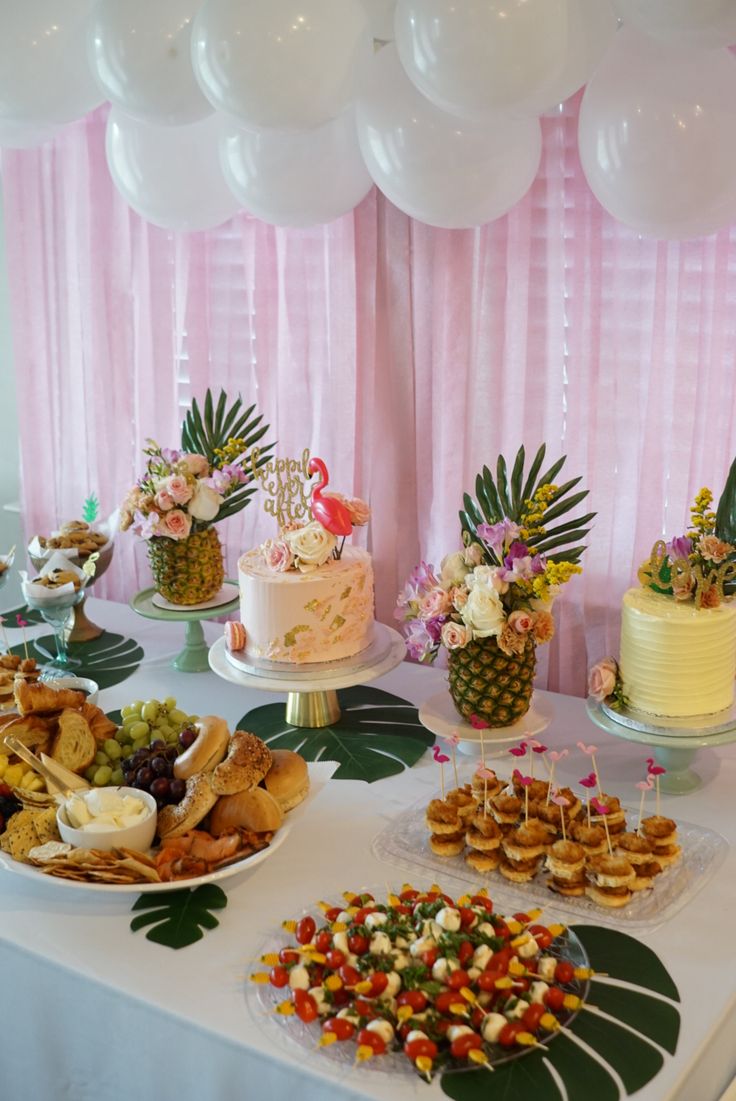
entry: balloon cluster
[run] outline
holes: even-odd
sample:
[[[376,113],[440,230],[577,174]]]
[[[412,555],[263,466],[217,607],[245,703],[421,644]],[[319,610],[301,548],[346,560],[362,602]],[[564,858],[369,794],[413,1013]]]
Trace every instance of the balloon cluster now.
[[[736,43],[736,4],[731,0],[377,0],[64,0],[0,0],[0,145],[21,147],[42,143],[60,127],[108,100],[107,158],[115,185],[133,208],[149,221],[170,229],[195,230],[217,225],[242,208],[275,225],[305,225],[328,222],[355,207],[374,183],[405,213],[430,224],[448,228],[476,226],[505,214],[528,190],[537,172],[541,151],[540,117],[585,84],[579,122],[579,151],[587,181],[606,211],[643,233],[674,238],[710,233],[736,217],[736,145],[730,138],[736,116],[736,59],[726,47]]]

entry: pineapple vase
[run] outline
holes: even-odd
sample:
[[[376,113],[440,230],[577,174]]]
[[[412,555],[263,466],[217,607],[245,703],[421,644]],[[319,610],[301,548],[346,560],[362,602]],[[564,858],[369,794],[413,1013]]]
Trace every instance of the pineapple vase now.
[[[159,537],[151,539],[148,544],[148,554],[156,589],[168,602],[185,607],[202,603],[211,599],[221,590],[224,580],[224,572],[222,548],[218,535],[213,526],[191,533],[186,539],[180,540]]]
[[[474,717],[482,720],[492,728],[511,726],[526,714],[531,704],[536,663],[536,647],[532,637],[528,635],[524,651],[520,654],[508,655],[501,650],[495,637],[476,639],[464,647],[450,651],[448,656],[449,689],[456,709],[467,723]]]

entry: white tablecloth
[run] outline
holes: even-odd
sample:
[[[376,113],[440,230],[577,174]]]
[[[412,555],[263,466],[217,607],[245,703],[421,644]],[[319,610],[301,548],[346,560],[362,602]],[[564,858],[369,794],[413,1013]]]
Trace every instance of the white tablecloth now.
[[[228,1101],[242,1097],[328,1101],[364,1097],[397,1101],[444,1096],[436,1083],[429,1086],[409,1076],[400,1081],[367,1068],[337,1074],[326,1059],[308,1061],[254,1013],[244,988],[267,938],[286,919],[320,898],[337,899],[344,888],[399,886],[407,874],[379,861],[371,852],[372,839],[409,804],[432,795],[437,786],[437,768],[428,752],[415,768],[373,785],[332,780],[278,852],[260,866],[225,882],[229,906],[219,913],[220,927],[186,950],[171,951],[129,931],[133,895],[120,898],[70,890],[0,871],[0,1098],[41,1101],[121,1101],[125,1098]],[[680,990],[682,1023],[677,1053],[638,1095],[640,1101],[715,1101],[736,1073],[736,958],[732,932],[736,901],[736,856],[732,847],[720,871],[684,909],[642,940],[657,952]],[[101,704],[108,710],[141,697],[175,695],[183,708],[196,713],[218,713],[234,724],[248,709],[281,697],[228,685],[213,674],[178,674],[168,664],[183,642],[183,625],[143,621],[125,607],[92,600],[89,611],[95,621],[140,640],[148,657],[134,677],[102,693]],[[597,760],[606,789],[631,801],[633,784],[641,775],[642,749],[592,728],[580,699],[552,697],[554,716],[543,738],[552,748],[572,747],[579,738],[599,745]],[[732,846],[736,838],[736,748],[700,751],[695,765],[705,784],[694,795],[664,798],[662,812],[721,832]],[[442,672],[404,664],[376,683],[419,704],[442,686]],[[558,775],[567,784],[578,779],[578,763]],[[208,623],[206,636],[214,641],[222,628]]]

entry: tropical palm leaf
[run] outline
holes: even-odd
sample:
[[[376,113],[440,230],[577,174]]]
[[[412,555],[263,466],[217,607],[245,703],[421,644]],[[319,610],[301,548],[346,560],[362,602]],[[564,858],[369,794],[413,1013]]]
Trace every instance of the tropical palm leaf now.
[[[225,446],[230,438],[244,439],[244,450],[251,450],[269,430],[269,426],[263,423],[262,415],[254,416],[255,404],[244,410],[240,395],[228,408],[228,398],[225,391],[221,390],[216,406],[210,388],[205,395],[203,410],[201,410],[196,398],[192,400],[192,405],[183,422],[181,434],[181,445],[184,450],[204,455],[211,464],[216,460],[215,451]],[[270,443],[260,447],[257,465],[261,466],[270,459],[274,444]]]

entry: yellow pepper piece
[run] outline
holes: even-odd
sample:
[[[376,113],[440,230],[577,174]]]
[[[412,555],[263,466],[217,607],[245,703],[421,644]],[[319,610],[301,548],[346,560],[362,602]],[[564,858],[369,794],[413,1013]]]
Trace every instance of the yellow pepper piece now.
[[[518,958],[514,957],[509,961],[508,968],[509,973],[516,976],[521,976],[525,975],[527,970],[525,966]]]
[[[540,1026],[547,1031],[556,1031],[562,1026],[554,1015],[550,1013],[545,1013],[540,1019]]]
[[[372,983],[368,980],[363,980],[357,984],[353,988],[354,992],[360,995],[367,995],[371,989]]]
[[[534,922],[540,917],[543,912],[541,908],[533,908],[535,909],[528,910],[527,913],[530,919],[530,922]]]
[[[414,1013],[413,1009],[408,1005],[403,1005],[397,1008],[397,1020],[401,1023],[410,1019]]]
[[[531,938],[530,934],[525,932],[518,936],[515,936],[511,943],[512,948],[516,949],[529,942]]]
[[[319,909],[324,913],[325,913],[332,908],[331,904],[327,902],[323,901],[319,901],[317,904]]]
[[[415,889],[413,887],[410,883],[406,882],[402,885],[402,893],[407,891],[411,891]]]
[[[556,923],[549,926],[548,927],[549,932],[551,933],[553,937],[557,937],[561,935],[565,930],[567,926],[560,924]]]
[[[476,892],[479,896],[484,897],[489,897],[489,893],[486,887],[482,887]]]
[[[0,755],[0,777],[4,776],[4,775],[9,763],[9,757],[6,755]]]
[[[265,985],[269,983],[269,977],[268,973],[260,972],[258,973],[254,973],[250,975],[251,981],[258,984]]]
[[[319,1041],[318,1046],[323,1047],[329,1046],[337,1041],[337,1035],[333,1032],[326,1032],[328,1033],[323,1033]]]
[[[450,1009],[451,1013],[460,1016],[468,1016],[468,1008],[466,1004],[462,1002],[451,1004]]]
[[[584,967],[579,967],[574,970],[575,977],[579,980],[586,980],[592,977],[596,973],[592,968]]]
[[[536,1045],[537,1041],[535,1036],[529,1032],[522,1031],[522,1032],[517,1033],[515,1038],[517,1043],[523,1046],[532,1046]]]
[[[415,1065],[418,1071],[429,1078],[431,1074],[433,1064],[431,1058],[427,1056],[418,1056],[415,1060]]]
[[[459,907],[467,907],[471,904],[471,899],[469,895],[465,894],[460,897],[456,900],[456,905]]]
[[[357,1049],[356,1058],[356,1063],[364,1062],[374,1057],[374,1051],[370,1046],[366,1045],[359,1045]]]
[[[340,990],[343,986],[342,980],[337,974],[332,974],[325,979],[324,984],[325,989],[332,991]]]
[[[461,995],[465,1000],[465,1001],[472,1005],[476,1003],[477,999],[476,995],[469,987],[464,987],[459,990]]]
[[[512,979],[507,976],[503,976],[497,980],[494,985],[497,990],[506,990],[512,988],[514,984]]]
[[[282,1002],[276,1007],[275,1012],[280,1015],[287,1016],[295,1014],[295,1007],[293,1003],[289,1001]]]
[[[353,904],[359,897],[354,892],[350,891],[344,891],[342,894],[343,899],[345,899],[349,904]]]
[[[402,903],[398,896],[390,893],[387,897],[387,902],[389,906],[394,907],[398,906]]]
[[[517,920],[512,918],[513,919],[508,919],[506,923],[510,933],[514,936],[522,932],[523,926]]]
[[[574,1010],[580,1008],[582,1001],[578,996],[571,994],[566,994],[564,998],[563,1005],[567,1010]]]
[[[323,953],[316,951],[308,950],[303,954],[306,954],[311,962],[318,964],[324,964],[326,961],[326,957]]]
[[[333,933],[343,932],[347,930],[348,926],[346,923],[337,921],[332,924],[330,928]]]
[[[292,933],[296,931],[297,922],[294,920],[287,920],[282,922],[282,929],[288,932]]]
[[[435,883],[430,886],[429,893],[437,893],[441,894],[443,889],[437,884]]]
[[[474,1048],[469,1051],[467,1056],[468,1060],[477,1064],[484,1064],[488,1063],[488,1057],[482,1049]]]
[[[280,963],[279,957],[277,953],[268,953],[260,957],[260,962],[270,967],[275,966]]]

